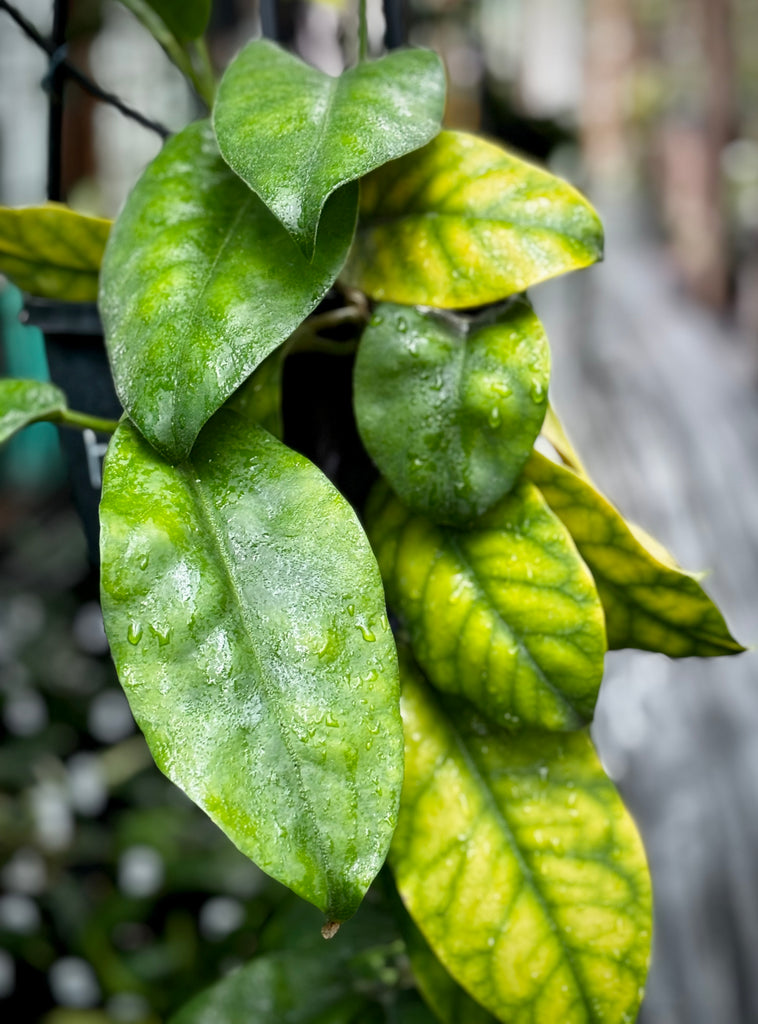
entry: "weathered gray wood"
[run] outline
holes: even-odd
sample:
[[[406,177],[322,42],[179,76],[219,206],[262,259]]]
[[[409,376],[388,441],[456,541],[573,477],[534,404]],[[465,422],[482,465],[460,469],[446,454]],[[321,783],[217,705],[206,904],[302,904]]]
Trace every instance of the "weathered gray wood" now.
[[[721,604],[736,635],[747,645],[758,641],[758,367],[748,342],[683,296],[660,249],[643,238],[638,211],[627,208],[610,219],[606,263],[583,274],[533,290],[532,297],[547,326],[554,351],[553,399],[593,476],[621,509],[660,538],[688,568],[714,568],[705,586]],[[641,651],[610,654],[594,731],[604,762],[620,785],[642,829],[653,872],[657,906],[654,962],[641,1022],[652,1024],[752,1024],[758,1020],[758,975],[753,968],[758,945],[758,656],[753,652],[733,658],[673,661]]]

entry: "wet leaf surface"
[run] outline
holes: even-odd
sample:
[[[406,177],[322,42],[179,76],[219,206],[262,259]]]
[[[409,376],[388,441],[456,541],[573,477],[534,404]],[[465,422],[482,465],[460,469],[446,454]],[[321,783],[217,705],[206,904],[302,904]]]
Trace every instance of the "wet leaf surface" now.
[[[522,480],[513,492],[467,529],[440,526],[408,511],[384,484],[375,489],[367,511],[367,527],[386,584],[389,602],[407,628],[415,656],[432,683],[442,691],[466,697],[497,724],[556,730],[574,730],[591,718],[604,667],[605,634],[602,610],[591,575],[577,553],[567,530],[547,506],[536,487]]]
[[[18,208],[0,207],[0,271],[21,289],[35,296],[73,302],[91,302],[97,299],[99,270],[111,225],[110,221],[80,214],[62,204]]]
[[[354,404],[359,431],[369,454],[406,505],[440,523],[462,524],[483,513],[512,488],[538,436],[546,408],[550,360],[548,342],[541,325],[526,301],[519,299],[471,320],[389,304],[379,304],[361,339],[354,374]]]
[[[232,169],[256,192],[309,256],[312,251],[325,199],[340,185],[357,179],[382,164],[424,145],[439,132],[444,105],[445,77],[439,57],[430,50],[401,50],[351,68],[336,78],[310,66],[270,41],[257,39],[246,46],[224,73],[214,108],[213,121],[221,152]]]
[[[435,953],[452,976],[503,1023],[541,1021],[568,1024],[630,1024],[635,1018],[647,972],[652,921],[650,883],[642,844],[613,784],[604,774],[586,731],[560,736],[526,732],[515,737],[488,724],[462,702],[446,702],[434,694],[404,657],[402,663],[402,709],[406,741],[406,771],[399,822],[389,857],[402,898]]]
[[[566,182],[533,165],[520,160],[493,143],[463,132],[443,131],[423,149],[380,168],[362,181],[359,223],[355,244],[343,275],[346,282],[364,290],[371,298],[405,304],[421,304],[444,308],[461,308],[494,302],[560,274],[589,265],[602,257],[603,233],[597,214],[583,197]]]
[[[338,922],[352,915],[383,861],[393,831],[402,769],[402,740],[398,709],[396,653],[386,617],[379,573],[364,533],[348,504],[314,466],[259,428],[224,409],[203,432],[190,460],[174,467],[159,457],[126,420],[119,426],[106,458],[101,516],[102,600],[106,631],[122,686],[159,767],[210,815],[240,849],[265,870]]]
[[[67,408],[66,396],[60,389],[51,384],[34,380],[1,379],[0,384],[0,444],[6,441],[16,433],[32,423],[53,417]]]
[[[116,389],[127,412],[151,444],[172,462],[186,458],[201,427],[268,354],[278,347],[321,300],[342,267],[353,233],[356,198],[352,185],[332,197],[322,219],[314,260],[310,264],[263,203],[231,172],[218,153],[209,122],[192,123],[169,142],[140,178],[114,227],[103,265],[100,305]]]
[[[642,531],[628,523],[600,492],[570,469],[557,465],[535,451],[527,465],[526,476],[539,487],[549,505],[570,531],[581,554],[594,576],[605,613],[609,648],[630,647],[662,652],[672,657],[698,656],[703,657],[740,653],[746,649],[732,637],[721,613],[702,588],[695,577],[676,567],[668,552]]]

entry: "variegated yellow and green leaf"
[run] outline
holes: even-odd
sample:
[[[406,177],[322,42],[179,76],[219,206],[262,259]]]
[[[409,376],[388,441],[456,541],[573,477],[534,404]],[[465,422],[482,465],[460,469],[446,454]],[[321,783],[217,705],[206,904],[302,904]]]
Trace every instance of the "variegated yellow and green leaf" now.
[[[110,221],[81,214],[61,204],[17,208],[0,207],[0,271],[21,289],[35,296],[74,302],[91,302],[97,299],[99,270],[111,225]]]
[[[726,655],[739,653],[745,649],[732,636],[720,611],[707,595],[695,577],[678,568],[666,551],[655,542],[647,544],[647,535],[632,527],[593,485],[566,467],[557,465],[536,451],[527,464],[525,474],[542,492],[548,504],[569,530],[583,558],[593,573],[605,613],[609,648],[632,647],[661,652],[673,657]]]
[[[362,181],[358,232],[342,278],[378,300],[455,309],[494,302],[552,277],[591,264],[602,257],[603,235],[601,223],[589,203],[571,186],[546,171],[515,157],[496,144],[464,132],[444,131],[421,150],[381,167]]]
[[[542,427],[542,434],[555,450],[563,462],[568,465],[579,475],[589,480],[589,474],[585,468],[582,460],[571,441],[552,403],[548,402],[546,413]]]
[[[431,1009],[442,1024],[494,1024],[496,1019],[482,1006],[473,999],[451,976],[434,953],[411,917],[404,911],[401,925],[406,942],[407,953],[418,989]]]
[[[385,484],[376,487],[367,510],[367,529],[385,581],[389,601],[407,629],[415,655],[431,682],[442,691],[466,697],[497,724],[555,730],[575,730],[591,718],[602,676],[606,645],[603,614],[592,577],[577,552],[570,535],[533,485],[522,480],[506,498],[464,530],[440,525],[407,510]]]
[[[19,431],[33,423],[43,420],[56,419],[67,407],[66,396],[59,388],[52,384],[35,380],[4,379],[0,381],[0,445],[8,440]]]
[[[358,429],[368,452],[406,505],[438,522],[461,525],[482,514],[511,489],[531,451],[545,415],[550,363],[549,345],[542,326],[526,300],[519,298],[470,320],[456,315],[380,303],[361,339],[354,373],[354,405]]]
[[[212,118],[221,153],[233,171],[261,198],[309,257],[312,253],[325,200],[339,186],[359,178],[385,162],[423,146],[440,131],[445,95],[445,75],[440,59],[433,51],[419,49],[394,51],[377,60],[362,62],[335,77],[320,71],[268,40],[252,40],[229,65],[220,84]]]
[[[644,853],[638,834],[612,783],[604,774],[586,731],[559,735],[527,732],[514,736],[489,724],[464,703],[435,695],[403,657],[401,701],[406,745],[406,771],[398,825],[389,857],[402,899],[431,947],[451,976],[504,1024],[630,1024],[635,1020],[646,977],[651,937],[651,889]]]
[[[119,425],[106,455],[101,510],[102,614],[115,665],[137,721],[160,768],[198,804],[248,857],[337,922],[351,916],[384,860],[395,824],[403,757],[395,645],[387,621],[379,571],[363,530],[347,502],[315,467],[257,426],[224,408],[204,430],[189,460],[175,466],[162,459],[126,419]]]

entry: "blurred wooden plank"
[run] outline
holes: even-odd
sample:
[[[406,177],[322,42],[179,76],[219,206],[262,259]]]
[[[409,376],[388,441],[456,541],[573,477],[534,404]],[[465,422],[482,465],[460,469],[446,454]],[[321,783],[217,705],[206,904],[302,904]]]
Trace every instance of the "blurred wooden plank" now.
[[[662,253],[639,230],[645,218],[634,208],[611,217],[607,263],[580,275],[536,289],[532,297],[545,321],[554,351],[554,401],[591,472],[616,504],[662,540],[687,567],[714,569],[705,586],[722,606],[737,636],[748,645],[758,639],[758,370],[749,344],[681,293]],[[735,658],[675,661],[643,652],[611,653],[594,731],[603,757],[639,820],[652,866],[657,903],[655,956],[648,994],[640,1021],[644,1024],[753,1024],[758,1018],[758,981],[751,966],[758,946],[758,730],[758,656],[753,652]]]

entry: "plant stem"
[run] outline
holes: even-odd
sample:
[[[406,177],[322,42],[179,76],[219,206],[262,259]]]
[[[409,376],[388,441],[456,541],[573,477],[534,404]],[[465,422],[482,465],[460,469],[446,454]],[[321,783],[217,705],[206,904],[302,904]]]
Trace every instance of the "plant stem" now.
[[[113,434],[118,426],[118,421],[94,416],[73,410],[66,409],[50,417],[51,421],[70,427],[80,429],[90,429],[97,432]]]
[[[189,53],[176,38],[160,17],[145,0],[122,0],[123,4],[132,12],[162,47],[169,58],[182,72],[189,80],[200,97],[210,108],[213,101],[213,90],[208,91],[208,83],[204,81],[203,76],[198,74],[193,64]]]
[[[362,325],[367,321],[367,312],[359,306],[351,305],[317,314],[304,322],[300,327],[296,329],[285,344],[285,356],[295,352],[319,352],[335,355],[353,354],[358,343],[354,340],[338,341],[320,337],[318,332],[347,323]]]
[[[359,0],[359,63],[365,62],[367,58],[368,52],[367,11],[367,5],[366,0]]]

